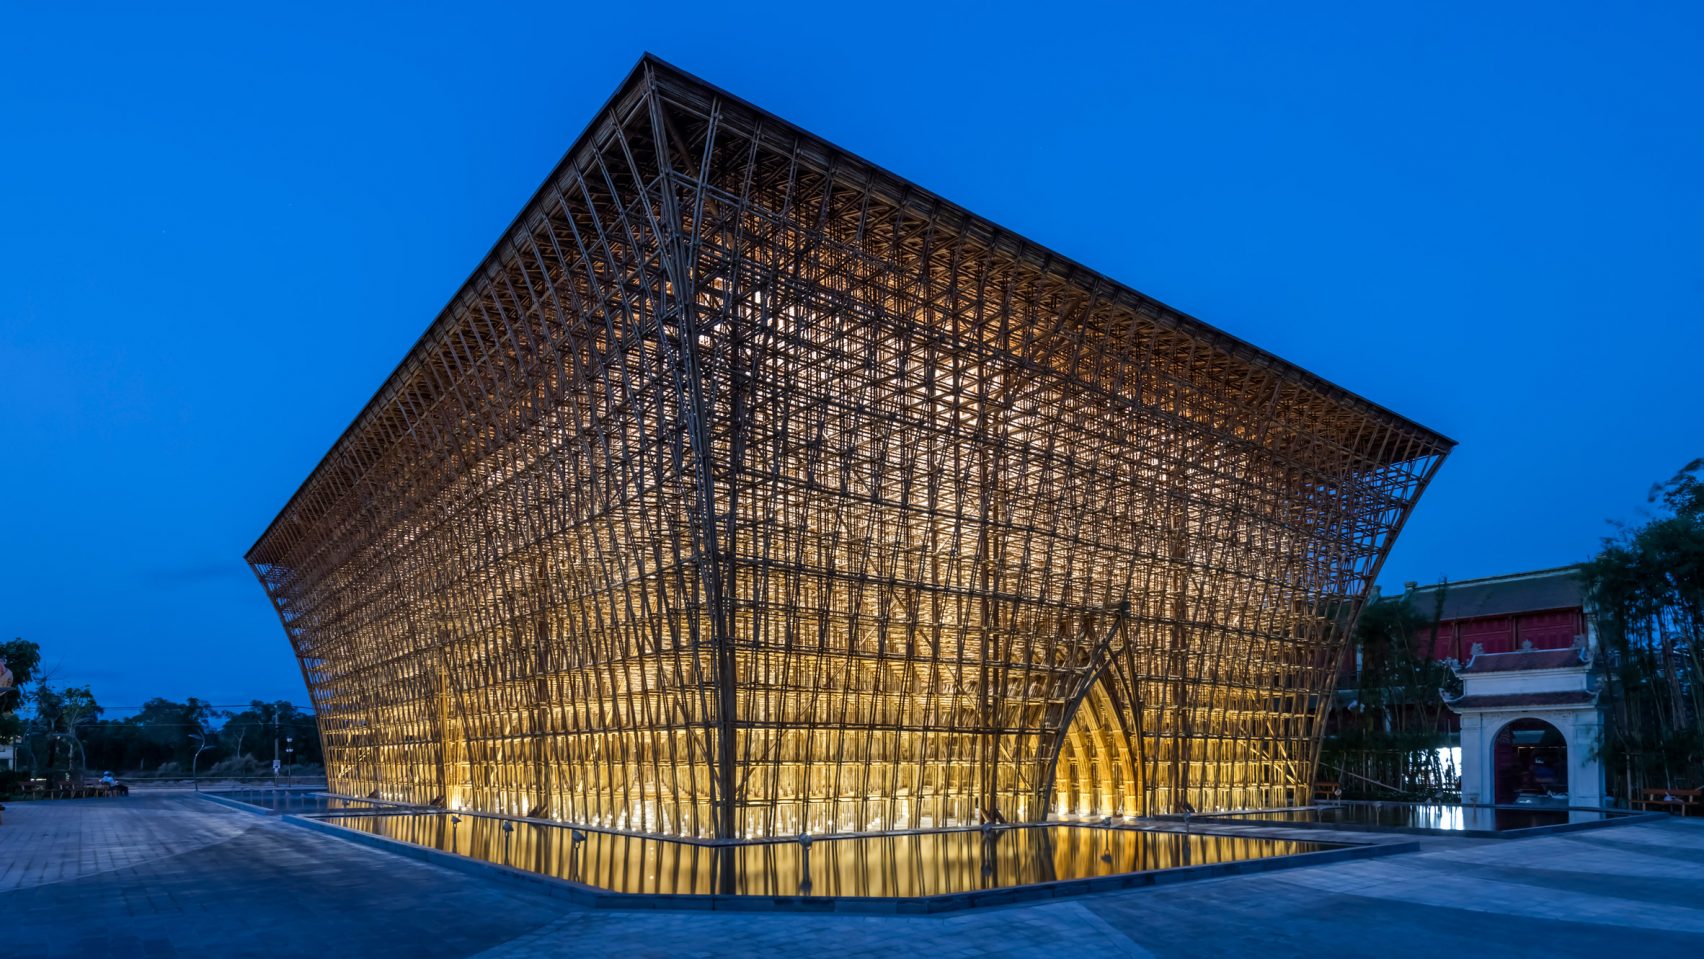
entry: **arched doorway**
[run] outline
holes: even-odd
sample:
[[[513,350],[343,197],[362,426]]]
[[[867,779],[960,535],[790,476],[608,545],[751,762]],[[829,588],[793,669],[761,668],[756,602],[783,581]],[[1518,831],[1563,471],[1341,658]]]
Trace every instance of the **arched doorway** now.
[[[1539,719],[1525,718],[1510,722],[1499,731],[1494,741],[1493,758],[1494,801],[1498,804],[1566,805],[1568,798],[1568,759],[1566,738],[1556,726]]]
[[[1046,813],[1079,817],[1095,817],[1144,813],[1136,790],[1140,772],[1123,719],[1124,712],[1115,688],[1108,682],[1104,672],[1091,684],[1062,733],[1051,778],[1052,793]]]

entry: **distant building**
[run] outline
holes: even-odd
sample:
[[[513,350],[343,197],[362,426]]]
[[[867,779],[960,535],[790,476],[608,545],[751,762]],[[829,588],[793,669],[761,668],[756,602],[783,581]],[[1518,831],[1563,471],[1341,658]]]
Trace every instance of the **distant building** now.
[[[15,745],[8,743],[0,743],[0,771],[10,771],[16,768],[16,749]]]
[[[1597,647],[1596,634],[1577,565],[1425,586],[1408,582],[1402,595],[1424,620],[1414,646],[1435,661],[1449,663],[1464,686],[1459,696],[1447,697],[1449,732],[1459,735],[1459,745],[1439,750],[1459,772],[1462,801],[1472,803],[1598,806],[1604,802],[1604,772],[1596,754],[1603,726],[1593,665]],[[1347,681],[1340,702],[1357,686]],[[1359,663],[1347,663],[1350,677]]]
[[[1472,657],[1475,645],[1490,654],[1514,652],[1527,647],[1541,650],[1570,648],[1582,636],[1588,648],[1595,648],[1595,635],[1587,611],[1577,565],[1427,586],[1409,583],[1404,593],[1415,610],[1427,618],[1439,617],[1431,652],[1432,658],[1463,663]]]

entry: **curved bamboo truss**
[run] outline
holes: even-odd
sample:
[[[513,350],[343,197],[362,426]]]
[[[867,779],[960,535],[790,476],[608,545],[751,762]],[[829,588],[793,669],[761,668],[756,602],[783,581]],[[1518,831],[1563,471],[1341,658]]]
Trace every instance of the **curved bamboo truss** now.
[[[247,556],[279,611],[319,713],[331,782],[337,791],[698,838],[856,832],[1000,820],[1293,804],[1308,799],[1323,710],[1347,626],[1389,546],[1450,441],[1010,234],[693,78],[646,57],[484,263]]]

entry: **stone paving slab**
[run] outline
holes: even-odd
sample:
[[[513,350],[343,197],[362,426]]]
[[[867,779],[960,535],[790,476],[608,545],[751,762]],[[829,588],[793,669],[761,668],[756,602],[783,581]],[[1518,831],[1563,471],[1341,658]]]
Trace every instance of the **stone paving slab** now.
[[[1373,956],[1536,955],[1550,957],[1619,955],[1634,945],[1644,954],[1698,954],[1704,947],[1704,820],[1671,820],[1517,840],[1438,840],[1416,853],[932,917],[631,911],[580,908],[526,883],[452,869],[374,849],[188,796],[150,795],[124,799],[12,804],[0,829],[0,957],[141,956],[479,957],[486,959],[583,956],[914,956],[937,959],[965,956]]]
[[[134,799],[113,798],[62,802],[13,803],[8,807],[6,825],[0,825],[0,892],[27,886],[80,879],[100,873],[135,866],[164,855],[174,855],[230,840],[253,824],[238,817],[207,817],[199,802],[141,803]],[[72,815],[59,812],[60,808],[80,810]],[[139,807],[149,810],[146,815],[135,815]]]

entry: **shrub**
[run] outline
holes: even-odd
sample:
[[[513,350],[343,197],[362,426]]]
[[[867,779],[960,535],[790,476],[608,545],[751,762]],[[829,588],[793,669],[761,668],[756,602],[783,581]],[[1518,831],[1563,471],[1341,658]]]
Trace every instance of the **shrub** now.
[[[23,770],[0,770],[0,801],[19,798],[22,794],[23,785],[29,778],[29,774]]]
[[[251,755],[245,753],[243,756],[224,759],[210,767],[207,772],[210,776],[228,776],[235,777],[254,776],[263,772],[261,763]],[[270,772],[269,764],[264,771]]]

